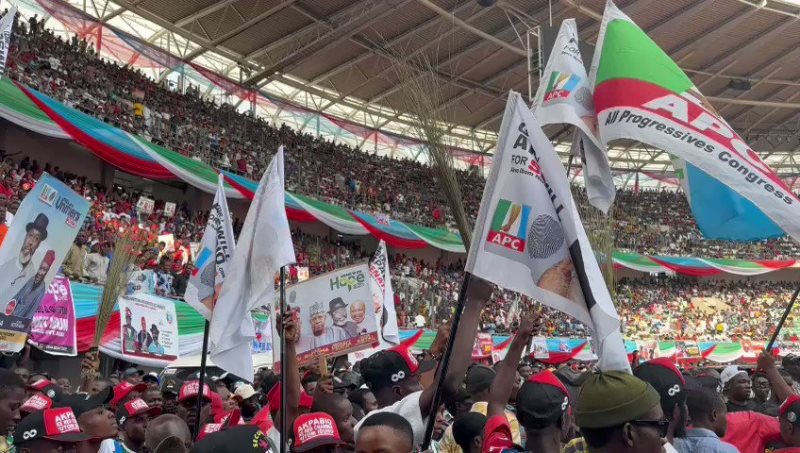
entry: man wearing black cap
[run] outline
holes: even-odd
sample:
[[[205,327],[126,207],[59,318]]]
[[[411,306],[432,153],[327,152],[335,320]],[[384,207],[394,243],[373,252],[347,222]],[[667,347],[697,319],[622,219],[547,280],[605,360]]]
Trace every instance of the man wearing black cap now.
[[[334,326],[342,327],[347,334],[348,338],[354,337],[358,335],[358,324],[352,321],[347,321],[347,311],[346,309],[347,305],[341,297],[336,297],[329,302],[329,314],[333,321]]]
[[[677,437],[685,437],[688,418],[688,410],[686,404],[686,382],[683,376],[671,360],[664,358],[657,358],[638,366],[634,371],[634,376],[648,383],[659,393],[661,406],[666,419],[670,421],[667,439],[671,443]]]
[[[63,452],[66,448],[73,447],[79,443],[94,440],[93,436],[80,430],[79,425],[73,412],[69,407],[48,409],[31,413],[21,420],[17,427],[16,445],[18,453],[52,453]]]
[[[55,405],[59,407],[70,407],[76,418],[81,431],[91,435],[100,445],[100,453],[113,452],[113,441],[118,433],[118,424],[114,413],[107,409],[107,405],[111,402],[113,395],[112,389],[108,388],[95,395],[83,394],[64,395]]]
[[[30,278],[35,274],[38,268],[33,262],[33,257],[39,246],[48,236],[47,228],[49,224],[49,219],[45,214],[39,213],[34,220],[26,225],[26,234],[21,245],[19,254],[14,258],[0,265],[0,307],[4,307]]]
[[[432,361],[419,363],[407,346],[399,346],[376,353],[362,361],[361,366],[362,376],[376,398],[380,408],[376,412],[385,411],[400,414],[411,424],[414,436],[414,446],[422,443],[428,416],[433,412],[432,404],[436,386],[432,385],[423,390],[419,380],[419,373],[435,368],[436,364]],[[447,375],[442,378],[443,402],[457,393],[471,360],[471,355],[483,305],[490,299],[493,285],[472,275],[468,289],[465,308],[461,316],[460,325],[453,343]],[[434,354],[442,352],[446,341],[441,329],[432,348]],[[356,424],[356,434],[361,425],[368,417]]]
[[[205,437],[192,448],[192,453],[260,453],[273,452],[277,451],[276,447],[271,444],[267,436],[255,426],[249,425],[231,427],[209,435]]]
[[[173,414],[176,412],[177,404],[177,400],[182,383],[178,380],[174,378],[167,378],[161,390],[163,401],[162,409],[165,414]]]
[[[528,451],[545,453],[552,452],[556,453],[560,450],[560,446],[570,440],[573,430],[572,418],[570,414],[570,393],[561,381],[548,369],[530,377],[521,387],[517,394],[516,405],[519,422],[525,430],[527,440],[526,445]]]

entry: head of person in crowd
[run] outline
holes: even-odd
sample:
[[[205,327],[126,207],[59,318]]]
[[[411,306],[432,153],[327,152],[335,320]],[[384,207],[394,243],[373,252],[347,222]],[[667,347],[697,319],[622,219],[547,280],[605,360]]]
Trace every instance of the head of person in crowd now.
[[[13,432],[16,425],[20,420],[20,407],[26,398],[25,388],[25,384],[18,374],[5,369],[0,369],[0,436],[5,436],[9,433]]]
[[[186,422],[191,427],[195,426],[197,419],[196,409],[198,397],[203,399],[200,416],[200,421],[199,425],[206,423],[213,422],[212,413],[212,405],[211,390],[207,384],[202,384],[202,395],[200,388],[200,382],[196,380],[185,382],[181,387],[177,400],[176,414]]]
[[[110,405],[115,408],[129,401],[140,397],[142,392],[143,392],[147,389],[147,385],[141,382],[134,384],[130,383],[125,379],[113,388],[113,398]]]
[[[71,380],[68,378],[64,377],[57,379],[56,383],[64,394],[69,394],[73,393],[72,388]]]
[[[719,373],[718,371],[712,368],[704,368],[702,369],[698,369],[695,374],[695,380],[701,387],[715,392],[721,394],[723,389]]]
[[[418,376],[424,372],[432,369],[436,366],[436,362],[432,361],[419,362],[411,352],[409,346],[402,345],[378,352],[362,360],[360,369],[364,380],[375,396],[380,408],[390,405],[415,392],[423,390]]]
[[[161,390],[162,398],[163,400],[162,409],[165,414],[172,414],[176,413],[177,403],[177,399],[180,392],[181,384],[177,379],[170,378],[165,380]]]
[[[260,394],[249,384],[241,384],[236,390],[233,395],[233,398],[236,402],[241,412],[241,416],[248,422],[261,408],[259,401]]]
[[[137,398],[119,406],[116,412],[117,423],[121,432],[121,437],[126,446],[133,451],[140,451],[145,441],[145,433],[147,425],[151,419],[161,415],[161,409],[157,407],[150,407],[142,399]]]
[[[22,379],[25,383],[29,382],[31,376],[31,372],[28,368],[23,366],[15,365],[13,368],[13,372]]]
[[[146,384],[148,389],[156,389],[160,388],[160,381],[158,377],[158,374],[154,372],[149,372],[151,373],[145,374],[142,378],[142,382]]]
[[[91,384],[89,389],[89,393],[95,395],[102,392],[108,388],[112,388],[114,385],[110,379],[102,378],[98,378],[93,380]]]
[[[149,422],[145,431],[145,446],[150,453],[187,453],[192,446],[192,438],[190,429],[184,420],[173,414],[163,414],[153,419]]]
[[[157,407],[163,411],[163,398],[161,390],[158,388],[149,388],[142,393],[141,397],[149,407]]]
[[[257,426],[247,425],[241,425],[239,426],[233,426],[208,435],[194,445],[191,450],[192,453],[253,453],[278,452],[276,446],[272,445],[268,438]]]
[[[707,429],[713,432],[721,438],[727,433],[727,409],[721,394],[706,388],[700,388],[687,391],[687,405],[693,428],[700,428]]]
[[[788,446],[795,447],[800,447],[800,396],[794,395],[790,395],[781,405],[779,409],[779,421],[782,441]]]
[[[759,403],[763,403],[769,401],[771,397],[771,388],[769,380],[765,374],[761,373],[754,373],[752,380],[752,389],[754,400]]]
[[[60,401],[55,404],[59,407],[66,407],[71,408],[77,420],[81,430],[86,433],[99,440],[116,438],[119,427],[114,413],[107,408],[113,396],[111,389],[107,389],[102,392],[95,395],[85,394],[75,394],[62,397]]]
[[[677,368],[672,360],[665,358],[656,358],[638,366],[633,372],[636,377],[648,383],[659,393],[661,405],[665,418],[670,421],[668,439],[685,436],[688,419],[688,410],[686,404],[686,381],[683,375]]]
[[[800,382],[800,355],[794,354],[789,354],[784,356],[781,363],[782,369],[789,373],[792,378],[795,382]]]
[[[740,369],[735,365],[730,365],[724,369],[720,376],[723,389],[723,393],[728,400],[730,409],[730,404],[744,407],[751,396],[752,385],[751,380],[746,371]]]
[[[470,412],[474,402],[469,394],[462,385],[454,394],[449,396],[445,401],[446,410],[455,418],[456,418],[465,413]]]
[[[471,366],[467,372],[464,381],[464,387],[466,391],[471,397],[474,402],[484,402],[488,401],[489,394],[489,390],[496,374],[495,370],[486,366],[476,364]]]
[[[526,381],[534,374],[533,369],[529,363],[522,361],[518,366],[517,370],[523,381]]]
[[[337,429],[342,441],[349,443],[354,443],[354,428],[356,421],[353,415],[352,404],[345,396],[335,393],[327,393],[320,395],[315,398],[311,407],[311,412],[323,412],[331,416],[336,423]]]
[[[78,444],[95,440],[93,435],[82,431],[72,409],[64,407],[33,412],[20,421],[15,439],[16,451],[20,453],[56,453],[73,450]]]
[[[409,422],[399,414],[388,412],[377,412],[368,416],[363,420],[355,440],[355,453],[408,453],[414,449],[414,436],[412,428]]]
[[[359,388],[363,384],[363,380],[359,374],[353,371],[347,370],[340,370],[333,377],[333,387],[334,391],[341,393],[347,396],[353,391]]]
[[[669,421],[665,419],[661,407],[659,393],[649,384],[623,371],[610,371],[591,375],[585,382],[578,399],[575,412],[576,423],[592,453],[662,453],[665,440],[669,426]]]
[[[301,379],[301,384],[304,390],[309,394],[313,394],[319,379],[319,374],[313,372],[309,370],[305,372]]]
[[[59,400],[64,394],[59,386],[55,383],[46,379],[39,379],[30,382],[26,387],[26,396],[30,397],[36,394],[42,394],[53,400]]]
[[[453,438],[464,453],[482,453],[483,432],[487,419],[486,415],[476,412],[466,412],[455,419],[452,426]]]
[[[378,407],[377,401],[372,391],[366,388],[360,388],[353,391],[348,395],[348,399],[354,404],[358,405],[363,411],[365,415],[377,409]]]
[[[571,437],[573,425],[570,408],[570,395],[568,390],[558,378],[548,369],[532,376],[523,384],[518,392],[515,406],[517,410],[517,418],[520,424],[525,430],[529,444],[542,446],[542,449],[556,447],[562,443],[567,442]]]
[[[341,437],[336,423],[331,415],[323,412],[314,412],[301,415],[295,420],[293,427],[293,438],[292,451],[299,453],[321,453],[334,452],[345,443]]]

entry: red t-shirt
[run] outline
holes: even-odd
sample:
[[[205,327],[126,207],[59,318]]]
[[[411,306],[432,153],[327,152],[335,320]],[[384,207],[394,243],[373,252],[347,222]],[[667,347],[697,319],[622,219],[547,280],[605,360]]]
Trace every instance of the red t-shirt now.
[[[780,430],[780,426],[777,418],[750,411],[743,411],[727,414],[728,427],[727,432],[722,440],[731,444],[738,448],[741,453],[763,453],[767,444],[781,439]]]
[[[512,434],[510,426],[505,415],[503,414],[493,416],[487,420],[484,430],[484,440],[482,446],[482,453],[498,453],[508,449],[514,449],[515,447],[512,438]]]

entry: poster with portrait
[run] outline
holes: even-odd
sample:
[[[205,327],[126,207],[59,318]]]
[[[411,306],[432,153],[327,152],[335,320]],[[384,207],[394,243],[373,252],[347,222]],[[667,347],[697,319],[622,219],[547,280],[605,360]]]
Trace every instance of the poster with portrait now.
[[[165,202],[164,208],[163,212],[165,216],[169,217],[173,217],[175,213],[176,209],[176,203],[172,202]]]
[[[153,211],[155,203],[154,200],[144,196],[140,196],[138,200],[136,205],[138,213],[143,214],[151,214]]]
[[[694,359],[698,359],[702,358],[699,346],[695,340],[675,340],[675,358],[681,360]]]
[[[122,347],[122,353],[126,360],[136,363],[138,358],[144,358],[165,361],[169,361],[177,359],[179,355],[179,342],[177,318],[174,301],[149,294],[137,294],[130,296],[123,296],[119,298],[120,324],[120,336]]]
[[[256,335],[252,343],[252,351],[254,354],[261,353],[273,353],[272,336],[272,332],[269,313],[260,311],[256,312],[252,312],[252,317],[254,325],[255,335]]]
[[[70,281],[62,275],[58,275],[52,281],[48,287],[38,309],[33,317],[31,325],[29,343],[33,346],[51,355],[68,356],[77,356],[76,316]]]
[[[45,295],[46,290],[57,273],[82,225],[91,203],[50,175],[44,172],[34,187],[23,200],[15,215],[14,220],[0,248],[0,318],[0,352],[18,352],[24,347],[32,319]]]
[[[297,347],[298,361],[301,365],[312,362],[322,355],[331,357],[369,348],[379,343],[374,311],[367,309],[372,300],[368,283],[369,271],[367,264],[361,264],[340,269],[308,280],[286,289],[286,303],[293,311],[299,322],[301,333]],[[275,363],[279,361],[279,352],[276,347],[273,352]],[[280,338],[275,330],[273,322],[273,338]]]
[[[532,340],[532,344],[531,349],[533,352],[533,359],[549,359],[549,351],[546,338],[544,337],[534,337]]]
[[[485,359],[491,357],[492,352],[493,348],[493,344],[492,335],[489,333],[478,332],[477,336],[473,345],[472,358],[475,359]]]

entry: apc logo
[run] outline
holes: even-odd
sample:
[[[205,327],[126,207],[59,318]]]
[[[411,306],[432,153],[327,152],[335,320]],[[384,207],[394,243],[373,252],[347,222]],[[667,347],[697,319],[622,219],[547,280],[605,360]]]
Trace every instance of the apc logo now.
[[[487,242],[495,244],[517,252],[521,253],[525,250],[528,224],[531,212],[531,207],[526,205],[512,202],[504,199],[500,199],[495,209],[487,239]]]
[[[578,75],[554,71],[551,75],[543,102],[555,101],[568,98],[583,79]]]

